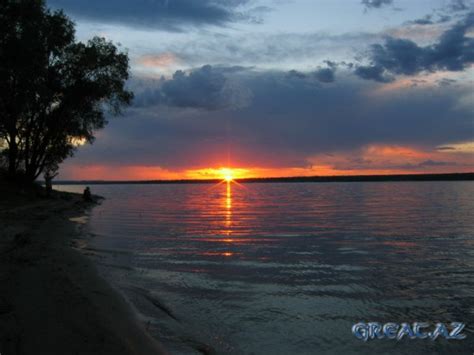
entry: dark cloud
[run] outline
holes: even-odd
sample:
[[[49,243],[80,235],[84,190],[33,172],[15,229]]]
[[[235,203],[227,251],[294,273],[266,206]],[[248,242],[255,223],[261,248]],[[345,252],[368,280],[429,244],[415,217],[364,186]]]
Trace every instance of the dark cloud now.
[[[390,82],[394,80],[393,76],[387,75],[386,71],[384,67],[380,65],[371,65],[369,66],[360,66],[355,69],[355,74],[361,78],[368,80],[372,80],[384,83]]]
[[[387,5],[391,5],[393,2],[393,0],[362,0],[361,3],[367,8],[365,9],[376,8],[380,8],[383,6]]]
[[[451,0],[450,4],[449,5],[449,9],[454,12],[464,11],[469,10],[469,6],[467,5],[466,1],[462,0]]]
[[[300,72],[296,70],[290,70],[287,74],[288,78],[302,79],[306,79],[308,76],[304,73]]]
[[[289,79],[294,79],[309,80],[314,79],[319,82],[324,83],[332,83],[336,80],[335,73],[338,67],[347,65],[343,62],[339,63],[327,60],[323,62],[328,66],[326,67],[319,67],[314,71],[307,73],[299,72],[301,71],[291,70],[286,74]]]
[[[332,68],[320,68],[314,72],[314,75],[318,81],[326,83],[330,83],[335,81],[335,70]]]
[[[316,80],[317,82],[326,83],[331,83],[335,81],[335,69],[331,68],[319,68],[313,72],[305,73],[295,70],[291,70],[287,72],[287,79],[293,79],[306,80],[309,82]]]
[[[438,79],[437,84],[440,86],[448,86],[453,84],[457,82],[457,81],[453,79],[443,78],[439,80]]]
[[[412,146],[435,150],[452,142],[472,141],[472,107],[461,106],[458,99],[469,94],[466,88],[457,86],[404,88],[395,95],[377,92],[378,86],[371,82],[356,80],[342,70],[338,75],[338,80],[330,85],[315,85],[308,76],[303,81],[298,72],[257,71],[248,69],[227,72],[222,68],[206,68],[195,69],[196,78],[190,74],[179,74],[177,78],[171,79],[166,93],[172,97],[153,106],[138,106],[131,109],[126,120],[111,120],[110,124],[93,146],[82,149],[74,160],[78,163],[163,166],[173,168],[219,164],[229,155],[233,164],[245,166],[307,166],[309,157],[321,154],[356,151],[369,145],[389,145]],[[224,107],[220,104],[207,105],[206,100],[223,86],[219,73],[225,73],[225,81],[239,82],[241,86],[252,92],[252,99],[237,110],[211,110],[207,108]],[[199,110],[182,109],[196,103],[206,108]],[[191,88],[200,95],[185,99],[182,95],[189,94]],[[218,76],[216,85],[207,83],[207,77]],[[434,163],[424,162],[425,167],[429,168]]]
[[[399,169],[410,170],[415,169],[426,169],[440,167],[451,166],[455,166],[459,165],[455,162],[436,161],[429,159],[416,164],[407,164],[394,166],[394,168]]]
[[[228,67],[218,68],[207,65],[200,68],[193,70],[188,73],[180,70],[175,72],[171,80],[153,80],[146,83],[142,88],[136,87],[136,98],[135,103],[137,107],[146,107],[160,105],[165,105],[175,107],[211,110],[228,109],[233,109],[243,107],[247,105],[251,98],[251,93],[239,84],[235,77],[229,78],[229,74],[235,74],[245,69],[241,67]]]
[[[242,7],[248,4],[250,0],[132,0],[101,0],[93,1],[71,0],[48,0],[48,4],[54,8],[62,8],[69,14],[77,17],[95,21],[116,23],[133,26],[140,26],[161,29],[171,31],[180,31],[189,26],[216,25],[220,26],[237,21],[243,21],[255,23],[261,22],[260,15],[269,9],[261,7],[246,9]]]
[[[457,23],[453,27],[442,34],[437,43],[432,45],[423,47],[410,40],[390,37],[387,37],[384,44],[375,44],[371,46],[370,59],[370,65],[366,66],[359,66],[355,71],[356,75],[364,79],[369,79],[382,82],[390,81],[392,76],[401,74],[406,75],[415,75],[423,71],[432,72],[443,70],[450,71],[462,71],[469,65],[474,62],[474,38],[466,36],[466,32],[474,27],[474,12],[467,15],[465,19]]]
[[[421,25],[431,25],[445,23],[451,20],[451,16],[442,14],[438,14],[438,17],[434,19],[434,15],[427,15],[421,18],[411,21],[408,22],[408,24]]]
[[[426,25],[433,24],[432,15],[427,15],[422,18],[411,21],[410,23],[415,24],[422,25]]]
[[[370,159],[360,158],[346,158],[345,161],[339,162],[334,165],[335,170],[363,170],[378,169],[382,170],[386,169],[399,170],[425,170],[429,171],[434,168],[447,167],[451,166],[452,167],[458,166],[459,164],[455,162],[437,161],[430,159],[417,163],[406,163],[402,164],[394,162],[389,159],[384,160],[380,161],[374,161]]]
[[[135,107],[149,107],[161,105],[180,108],[201,109],[209,111],[232,109],[240,109],[249,105],[252,99],[252,92],[250,87],[244,86],[239,77],[241,73],[250,73],[253,69],[238,66],[228,67],[205,65],[205,66],[186,72],[179,70],[174,73],[171,79],[148,80],[138,79],[130,83],[130,87],[135,93]],[[310,86],[316,82],[331,83],[335,81],[336,63],[328,62],[328,68],[319,68],[313,72],[305,73],[294,70],[288,72],[286,76],[287,80],[306,80]]]
[[[419,167],[424,167],[441,166],[456,165],[456,163],[452,162],[436,161],[430,160],[426,160],[418,164]]]

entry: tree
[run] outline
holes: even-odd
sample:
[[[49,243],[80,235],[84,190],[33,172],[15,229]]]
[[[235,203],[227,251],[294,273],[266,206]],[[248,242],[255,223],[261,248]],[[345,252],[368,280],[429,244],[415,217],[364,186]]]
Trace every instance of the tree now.
[[[56,166],[68,157],[72,155],[79,145],[94,142],[94,131],[104,127],[107,122],[106,112],[115,115],[121,114],[123,108],[131,103],[133,94],[125,89],[125,83],[129,76],[129,62],[127,53],[121,52],[112,42],[96,37],[86,43],[76,42],[73,22],[61,11],[52,11],[46,8],[44,0],[1,0],[0,5],[0,147],[10,176],[16,179],[21,178],[28,182],[32,182],[47,169]]]

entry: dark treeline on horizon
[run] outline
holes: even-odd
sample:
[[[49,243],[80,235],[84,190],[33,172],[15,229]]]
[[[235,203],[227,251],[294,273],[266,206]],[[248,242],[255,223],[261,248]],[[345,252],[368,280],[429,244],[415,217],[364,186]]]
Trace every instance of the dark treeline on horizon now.
[[[470,181],[474,180],[474,172],[470,173],[455,173],[433,174],[407,174],[385,175],[364,175],[342,176],[312,176],[304,177],[302,176],[288,177],[248,178],[234,179],[240,183],[281,183],[330,182],[371,182],[404,181]],[[61,185],[88,184],[92,185],[121,184],[206,184],[223,182],[221,179],[182,179],[180,180],[115,180],[88,180],[66,181],[58,181],[54,184]]]

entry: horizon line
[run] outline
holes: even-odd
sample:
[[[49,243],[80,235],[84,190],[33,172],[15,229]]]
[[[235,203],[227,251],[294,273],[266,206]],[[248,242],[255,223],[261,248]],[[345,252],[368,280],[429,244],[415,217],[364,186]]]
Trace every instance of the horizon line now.
[[[325,175],[303,176],[271,177],[259,177],[237,178],[233,180],[241,183],[276,182],[348,182],[393,181],[437,181],[474,180],[474,172],[454,172],[450,173],[416,173],[394,174],[374,174],[352,175]],[[217,183],[223,181],[223,179],[213,178],[191,179],[159,179],[137,180],[105,180],[100,179],[82,180],[58,180],[53,183],[57,185],[66,184],[174,184],[194,184]]]

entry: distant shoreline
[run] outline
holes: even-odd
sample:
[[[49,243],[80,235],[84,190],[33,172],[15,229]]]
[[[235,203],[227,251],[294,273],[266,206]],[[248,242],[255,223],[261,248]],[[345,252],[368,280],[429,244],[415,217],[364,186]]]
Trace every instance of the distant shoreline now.
[[[235,179],[238,183],[318,183],[341,182],[375,182],[420,181],[474,181],[474,172],[469,173],[455,173],[433,174],[405,174],[383,175],[355,175],[333,176],[313,176],[305,177],[301,176],[289,177],[249,178]],[[180,180],[73,180],[54,181],[55,185],[107,185],[130,184],[213,184],[223,181],[219,179],[182,179]]]

